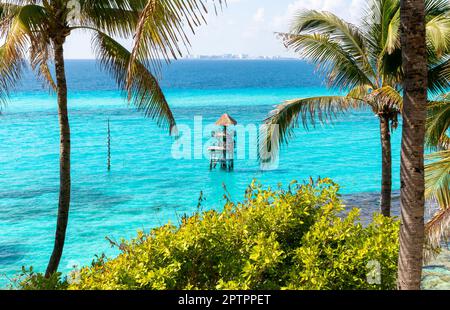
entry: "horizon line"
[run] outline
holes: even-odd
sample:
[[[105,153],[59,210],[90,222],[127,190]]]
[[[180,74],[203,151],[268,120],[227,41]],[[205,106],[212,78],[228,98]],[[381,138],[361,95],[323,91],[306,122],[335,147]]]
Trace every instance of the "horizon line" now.
[[[271,60],[275,61],[284,60],[292,60],[305,61],[305,60],[298,58],[293,57],[265,56],[259,56],[246,58],[242,59],[236,58],[215,58],[215,56],[206,56],[206,58],[184,58],[186,57],[175,59],[171,59],[168,61],[173,62],[174,62],[182,60],[192,61],[201,60],[233,60],[237,61],[254,60]],[[94,58],[63,58],[66,60],[75,60],[79,61],[84,60],[90,60],[95,61],[100,59]],[[161,61],[167,61],[164,59],[157,59]]]

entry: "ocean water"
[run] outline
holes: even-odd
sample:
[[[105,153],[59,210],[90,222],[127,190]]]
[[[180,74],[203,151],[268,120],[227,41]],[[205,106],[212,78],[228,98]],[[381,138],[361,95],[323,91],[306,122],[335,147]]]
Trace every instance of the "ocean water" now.
[[[73,266],[89,264],[95,255],[104,252],[109,256],[115,255],[117,250],[110,248],[105,236],[115,239],[134,237],[138,229],[146,231],[168,222],[177,223],[181,215],[195,213],[200,193],[204,196],[203,209],[221,208],[224,201],[224,185],[234,201],[242,200],[246,188],[255,178],[267,186],[287,185],[293,180],[301,181],[313,177],[330,177],[342,186],[342,193],[367,213],[375,212],[378,208],[377,193],[380,189],[381,154],[378,121],[370,111],[353,112],[338,118],[334,123],[307,131],[301,128],[296,131],[296,139],[282,150],[278,169],[271,171],[261,171],[257,161],[250,158],[237,160],[235,172],[209,171],[209,159],[173,159],[174,138],[125,103],[111,79],[100,70],[94,61],[67,61],[73,156],[72,161],[73,195],[66,245],[60,271],[68,272]],[[27,73],[0,117],[0,275],[0,288],[24,266],[34,266],[37,271],[44,271],[52,249],[57,211],[59,172],[59,137],[55,97],[43,90],[31,73]],[[215,122],[223,113],[230,113],[241,125],[260,124],[275,105],[292,98],[331,94],[310,65],[300,61],[179,61],[164,69],[162,75],[162,85],[179,125],[189,125],[193,131],[194,116],[202,117],[204,126]],[[394,189],[399,189],[400,130],[393,134]],[[112,151],[112,172],[107,172],[107,119],[111,121]],[[204,129],[203,140],[208,140],[210,132]]]

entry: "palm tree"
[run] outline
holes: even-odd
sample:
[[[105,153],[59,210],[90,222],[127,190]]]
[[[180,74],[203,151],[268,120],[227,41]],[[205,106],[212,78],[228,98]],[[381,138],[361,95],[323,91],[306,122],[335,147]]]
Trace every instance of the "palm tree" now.
[[[401,177],[401,217],[402,223],[400,233],[400,249],[398,269],[398,289],[403,290],[420,290],[423,263],[424,237],[425,185],[424,159],[426,115],[426,108],[428,96],[427,84],[428,80],[426,35],[425,4],[424,0],[402,0],[401,5],[401,40],[404,76],[404,94],[402,142]]]
[[[425,189],[425,198],[430,201],[436,202],[439,207],[439,209],[432,219],[425,225],[425,261],[430,261],[438,252],[437,250],[441,247],[442,241],[447,240],[450,223],[450,138],[447,133],[450,126],[450,94],[439,97],[439,100],[429,103],[427,122],[426,139],[426,146],[431,150],[436,151],[436,153],[427,156],[428,162],[425,166],[425,178],[426,182]],[[448,69],[450,74],[450,65]]]
[[[262,134],[261,140],[266,142],[261,148],[260,157],[267,161],[273,160],[279,145],[288,142],[293,136],[293,130],[298,127],[299,117],[307,130],[309,123],[315,126],[317,119],[322,123],[326,123],[338,115],[353,109],[370,108],[379,120],[382,151],[382,172],[381,213],[390,217],[391,208],[392,174],[391,143],[391,132],[397,128],[399,115],[402,111],[402,65],[400,41],[400,0],[372,0],[368,6],[366,15],[360,28],[331,13],[311,10],[301,12],[296,16],[290,33],[280,33],[285,45],[316,65],[320,71],[326,75],[329,87],[345,91],[344,95],[314,97],[290,100],[277,107],[266,120],[267,129]],[[436,82],[431,85],[437,89],[441,87],[442,77],[441,66],[445,59],[441,55],[449,51],[450,21],[446,16],[450,8],[449,2],[445,0],[427,0],[426,10],[430,64],[430,69]]]
[[[207,12],[204,0],[21,0],[0,2],[0,36],[5,42],[0,48],[0,97],[4,102],[20,77],[27,57],[32,68],[57,95],[57,99],[60,131],[60,185],[57,224],[54,248],[46,272],[47,278],[57,271],[63,251],[69,215],[71,192],[71,175],[70,171],[71,137],[68,110],[67,88],[64,55],[64,45],[67,39],[74,31],[84,31],[92,33],[92,47],[102,67],[114,77],[118,86],[128,98],[128,101],[147,116],[155,120],[161,127],[171,130],[175,125],[175,120],[164,95],[155,76],[159,71],[162,59],[176,58],[180,53],[180,46],[189,44],[184,27],[192,29],[204,22],[204,16]],[[137,33],[134,53],[130,52],[116,41],[115,37],[130,38]],[[49,66],[53,60],[55,81]]]

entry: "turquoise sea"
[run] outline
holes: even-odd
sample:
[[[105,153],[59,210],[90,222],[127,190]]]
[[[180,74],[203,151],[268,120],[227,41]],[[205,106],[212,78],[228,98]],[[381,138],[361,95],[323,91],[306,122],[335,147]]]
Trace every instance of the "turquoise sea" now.
[[[232,199],[238,201],[243,198],[246,187],[256,178],[265,185],[289,184],[293,180],[304,180],[310,177],[331,177],[342,186],[342,193],[353,203],[371,214],[378,209],[377,193],[380,189],[381,156],[378,121],[370,111],[354,112],[340,118],[332,124],[307,131],[301,128],[296,131],[296,139],[282,150],[279,168],[273,171],[261,171],[257,161],[252,159],[238,160],[233,174],[217,171],[210,172],[208,158],[175,160],[171,154],[174,139],[122,100],[112,80],[100,71],[94,61],[68,61],[67,68],[70,91],[70,118],[72,129],[72,148],[73,197],[66,245],[60,271],[68,272],[73,266],[89,264],[95,255],[104,252],[111,257],[117,252],[110,247],[104,236],[116,239],[133,237],[138,229],[148,231],[153,227],[172,221],[176,224],[181,215],[195,213],[200,193],[204,196],[203,209],[219,208],[223,205],[224,183]],[[0,116],[0,275],[0,288],[24,266],[34,266],[37,271],[43,271],[52,250],[57,209],[59,173],[59,137],[55,97],[40,88],[41,84],[28,72]],[[205,125],[213,123],[226,111],[242,125],[254,124],[259,125],[273,107],[287,99],[330,93],[310,65],[300,61],[179,61],[164,69],[162,84],[179,125],[193,125],[194,116],[202,116]],[[399,189],[400,130],[393,135],[394,189]],[[106,166],[107,119],[111,121],[112,143],[112,171],[108,173]],[[204,141],[208,139],[210,132],[204,131]]]

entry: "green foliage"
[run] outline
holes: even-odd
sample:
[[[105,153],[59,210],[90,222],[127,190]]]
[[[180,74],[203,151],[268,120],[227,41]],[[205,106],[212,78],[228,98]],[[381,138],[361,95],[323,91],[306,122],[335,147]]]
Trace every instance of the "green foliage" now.
[[[325,289],[329,290],[344,289],[391,289],[395,287],[397,264],[396,258],[398,251],[398,225],[391,219],[386,218],[381,215],[376,215],[372,223],[367,228],[358,223],[360,210],[352,210],[345,219],[338,218],[331,209],[325,211],[302,240],[302,246],[295,251],[294,262],[294,267],[291,273],[290,289]],[[372,267],[379,266],[381,283],[375,284],[369,284],[368,277]],[[376,273],[373,277],[377,277]]]
[[[222,212],[210,211],[184,218],[178,227],[170,224],[153,230],[149,235],[139,232],[136,239],[121,244],[122,254],[111,260],[101,259],[80,271],[79,280],[70,285],[69,289],[107,290],[128,289],[149,289],[154,290],[177,289],[389,289],[395,288],[395,280],[398,246],[398,222],[377,215],[371,224],[365,227],[359,223],[359,212],[355,210],[346,215],[338,194],[339,187],[328,179],[301,185],[292,182],[288,190],[263,189],[260,185],[252,184],[243,203],[235,204],[228,202]],[[380,264],[382,284],[368,284],[367,277],[372,270],[370,264],[373,260]]]
[[[434,101],[429,103],[428,110],[426,140],[427,147],[437,152],[427,156],[427,163],[425,169],[426,184],[425,191],[425,199],[437,202],[439,209],[430,221],[426,225],[426,242],[425,261],[429,262],[439,254],[439,249],[445,242],[450,224],[450,139],[448,132],[450,125],[450,92],[439,97]]]
[[[61,273],[54,273],[51,277],[47,279],[44,275],[40,273],[36,273],[32,267],[28,268],[22,266],[22,270],[18,277],[11,282],[10,287],[11,289],[32,290],[62,290],[67,289],[68,285],[67,281],[63,278]]]

